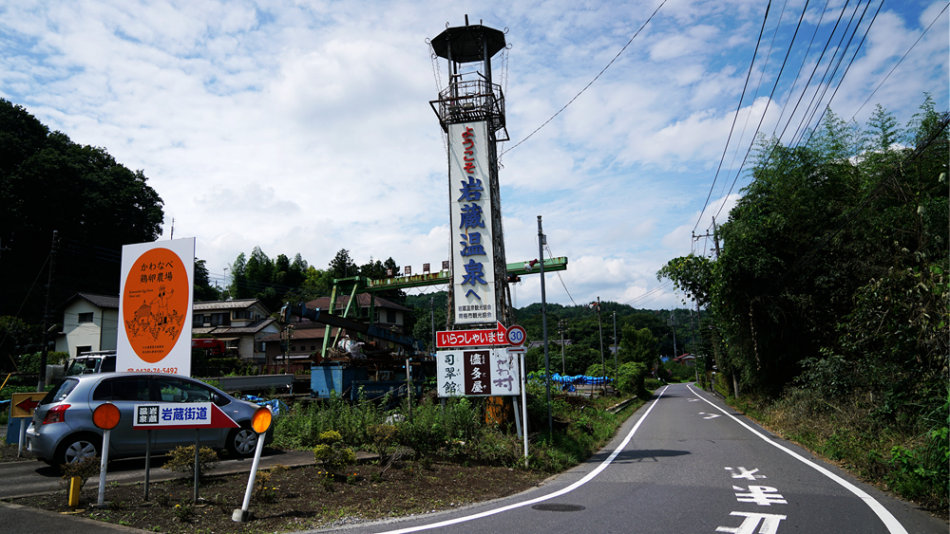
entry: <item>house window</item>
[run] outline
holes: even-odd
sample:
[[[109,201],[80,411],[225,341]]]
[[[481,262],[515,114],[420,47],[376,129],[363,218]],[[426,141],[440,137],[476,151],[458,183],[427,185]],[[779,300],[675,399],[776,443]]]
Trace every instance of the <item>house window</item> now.
[[[230,314],[226,312],[224,313],[217,313],[211,314],[211,326],[230,326]]]
[[[234,310],[232,314],[233,319],[251,319],[251,314],[250,310]]]
[[[89,352],[93,349],[92,348],[91,346],[77,346],[76,349],[76,354],[77,356],[85,352]]]
[[[204,322],[204,315],[202,314],[194,314],[193,317],[193,327],[197,327],[199,328],[203,326]]]
[[[396,322],[396,312],[393,310],[386,310],[386,322],[390,324],[395,324]]]
[[[83,323],[92,323],[94,320],[94,312],[84,312],[78,314],[78,323],[82,324]]]

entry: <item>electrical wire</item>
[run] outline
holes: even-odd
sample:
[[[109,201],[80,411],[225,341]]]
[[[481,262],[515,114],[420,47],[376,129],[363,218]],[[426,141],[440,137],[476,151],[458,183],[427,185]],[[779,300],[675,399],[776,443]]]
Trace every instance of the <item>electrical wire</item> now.
[[[812,129],[811,133],[805,143],[806,147],[809,144],[814,134],[817,129],[817,125],[821,123],[825,114],[830,108],[831,104],[838,92],[857,55],[863,46],[867,36],[877,17],[883,5],[884,0],[881,1],[862,38],[843,73],[840,80],[828,101],[821,115],[816,122],[816,128]],[[850,39],[848,45],[850,47]],[[868,6],[871,5],[869,1]],[[861,15],[863,19],[864,14]]]
[[[904,53],[895,65],[890,70],[862,104],[855,112],[850,119],[854,120],[857,115],[868,103],[877,92],[906,58],[938,20],[947,10],[950,5],[950,3],[945,3],[943,8],[931,22],[912,45]]]
[[[765,10],[765,13],[749,68],[740,98],[732,123],[723,152],[711,185],[697,221],[691,232],[695,232],[701,221],[713,192],[727,152],[741,108],[753,69],[761,40],[763,35],[771,5],[771,0],[769,0]]]
[[[560,271],[554,271],[559,279],[563,288],[571,301],[573,305],[577,305],[573,298],[564,281]],[[545,245],[544,247],[548,254],[549,258],[553,259],[554,255],[549,246]]]
[[[836,50],[828,64],[822,77],[816,86],[816,93],[813,99],[813,105],[809,105],[810,112],[806,109],[802,124],[806,127],[797,129],[797,141],[793,140],[792,146],[800,146],[802,137],[809,131],[808,124],[815,124],[814,129],[818,125],[812,121],[818,110],[823,108],[822,101],[834,79],[836,74],[859,27],[860,22],[851,29],[855,17],[861,4],[860,0],[856,5],[838,43]],[[862,20],[870,4],[870,0],[868,1],[861,16]],[[850,31],[850,35],[846,46],[841,46]],[[842,52],[839,58],[838,51]],[[828,81],[825,83],[826,77]]]
[[[516,148],[532,137],[543,128],[564,111],[603,75],[606,71],[620,56],[630,45],[634,40],[651,21],[659,11],[665,4],[667,0],[662,0],[650,16],[640,27],[614,57],[595,75],[593,79],[589,82],[575,95],[555,113],[529,134],[516,143],[499,154],[499,158],[505,154]]]
[[[806,0],[804,7],[794,33],[792,37],[781,66],[775,80],[764,109],[758,123],[749,146],[730,186],[729,190],[723,198],[723,201],[716,213],[717,218],[721,213],[726,204],[728,197],[732,192],[745,165],[755,143],[755,139],[761,127],[768,112],[769,107],[772,101],[785,68],[804,18],[809,2]]]

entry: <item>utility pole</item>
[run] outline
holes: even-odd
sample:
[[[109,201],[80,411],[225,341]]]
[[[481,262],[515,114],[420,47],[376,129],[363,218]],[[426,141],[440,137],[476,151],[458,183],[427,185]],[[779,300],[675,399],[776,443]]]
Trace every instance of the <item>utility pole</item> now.
[[[58,230],[53,230],[49,261],[48,276],[44,305],[43,320],[42,346],[40,364],[38,383],[38,391],[45,391],[46,379],[46,369],[48,353],[48,338],[50,326],[49,321],[49,303],[55,265],[55,261],[58,244]]]
[[[561,342],[562,371],[562,376],[566,375],[565,354],[565,345],[563,325],[563,320],[558,320],[558,326]]]
[[[615,359],[615,379],[619,377],[619,364],[617,331],[616,316],[616,312],[612,312],[613,320],[613,351]]]
[[[600,350],[603,372],[604,380],[603,387],[605,395],[606,393],[606,383],[607,373],[604,355],[603,338],[602,328],[601,311],[601,305],[600,298],[598,295],[596,304],[596,308],[598,320],[598,326]]]
[[[676,337],[675,326],[675,319],[673,309],[670,312],[670,324],[672,332],[673,344],[673,357],[675,358],[679,356],[677,349]]]
[[[546,309],[545,277],[544,272],[544,261],[543,248],[546,243],[546,239],[542,230],[542,218],[539,214],[537,217],[538,227],[539,255],[539,259],[541,283],[541,303],[542,321],[543,349],[545,366],[547,411],[549,430],[549,438],[553,440],[553,421],[551,407],[551,383],[550,366],[548,346],[548,339]]]

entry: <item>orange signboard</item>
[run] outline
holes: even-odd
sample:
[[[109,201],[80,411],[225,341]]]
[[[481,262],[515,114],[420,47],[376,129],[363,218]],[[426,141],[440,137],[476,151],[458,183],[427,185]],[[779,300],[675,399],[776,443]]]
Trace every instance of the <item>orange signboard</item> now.
[[[130,372],[153,372],[189,375],[191,355],[191,329],[192,281],[194,258],[194,238],[123,246],[120,304],[120,324],[117,351],[116,370]]]
[[[139,358],[149,363],[157,363],[167,356],[182,334],[184,318],[187,314],[189,297],[189,280],[185,266],[178,255],[166,248],[152,248],[136,259],[127,277],[122,296],[124,324],[130,345]]]

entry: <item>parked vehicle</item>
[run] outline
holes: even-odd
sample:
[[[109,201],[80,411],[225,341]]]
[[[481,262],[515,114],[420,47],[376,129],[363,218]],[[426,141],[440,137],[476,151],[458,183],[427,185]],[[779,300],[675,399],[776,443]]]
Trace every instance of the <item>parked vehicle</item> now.
[[[183,403],[210,402],[217,406],[241,427],[236,429],[203,429],[198,432],[201,446],[223,449],[238,457],[253,456],[258,436],[251,428],[251,417],[260,406],[233,397],[222,391],[201,381],[184,376],[148,373],[118,373],[110,372],[67,376],[47,394],[36,409],[31,423],[26,431],[27,449],[31,454],[53,465],[72,463],[100,455],[103,432],[93,422],[92,415],[95,408],[106,402],[114,404],[120,410],[120,422],[111,432],[109,452],[110,458],[142,456],[146,453],[146,440],[151,433],[151,450],[156,453],[164,453],[180,445],[194,444],[196,435],[195,429],[157,429],[150,431],[133,428],[133,413],[137,404],[160,402],[165,403]],[[272,436],[270,432],[266,435],[268,442]]]
[[[116,350],[107,350],[105,351],[94,351],[84,352],[73,358],[69,362],[65,370],[65,376],[70,376],[95,373],[113,372],[116,371]]]

